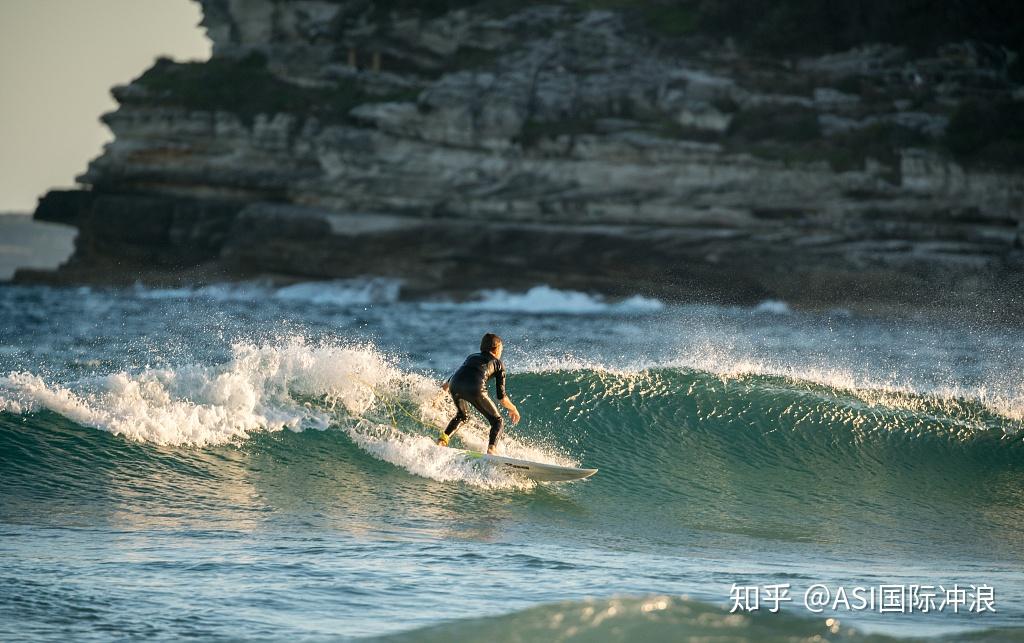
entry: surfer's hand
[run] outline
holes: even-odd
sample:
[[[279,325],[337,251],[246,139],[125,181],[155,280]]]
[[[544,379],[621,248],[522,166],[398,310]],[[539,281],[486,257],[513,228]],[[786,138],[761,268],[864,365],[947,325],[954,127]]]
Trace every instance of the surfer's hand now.
[[[514,404],[508,401],[506,397],[503,401],[503,405],[507,410],[512,424],[517,424],[520,419],[520,414]]]
[[[499,400],[501,405],[508,411],[512,424],[519,423],[520,415],[516,407],[507,396]]]

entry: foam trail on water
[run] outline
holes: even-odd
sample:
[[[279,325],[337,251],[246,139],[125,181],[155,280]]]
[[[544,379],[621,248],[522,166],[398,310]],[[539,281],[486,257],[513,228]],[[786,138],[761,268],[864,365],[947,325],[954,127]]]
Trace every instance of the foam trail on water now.
[[[379,403],[374,406],[373,418],[362,417],[355,423],[346,427],[346,431],[356,444],[373,455],[416,474],[443,482],[459,480],[487,488],[531,488],[534,483],[491,466],[467,458],[458,449],[438,447],[435,442],[441,428],[445,427],[456,410],[447,393],[440,390],[437,382],[417,375],[405,375],[399,380],[393,380],[387,388],[377,388],[374,393]],[[528,444],[517,436],[514,429],[507,428],[500,442],[499,452],[505,456],[565,466],[579,466],[577,462],[542,446]],[[483,451],[487,448],[489,427],[474,414],[459,430],[451,446]],[[412,430],[403,430],[395,426],[412,424]]]
[[[413,474],[443,482],[458,481],[466,482],[480,487],[494,489],[530,489],[536,484],[531,481],[509,474],[498,468],[467,457],[456,449],[438,447],[435,443],[435,436],[403,432],[389,425],[362,420],[345,430],[351,439],[362,449],[380,459],[399,466]]]

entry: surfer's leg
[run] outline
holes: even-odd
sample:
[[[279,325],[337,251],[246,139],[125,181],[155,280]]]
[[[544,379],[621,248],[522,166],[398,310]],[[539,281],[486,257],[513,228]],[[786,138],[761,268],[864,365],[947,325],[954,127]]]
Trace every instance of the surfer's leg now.
[[[458,429],[461,424],[468,419],[468,413],[469,405],[465,399],[452,393],[452,398],[457,408],[457,412],[441,435],[438,440],[438,445],[447,446],[449,439]]]
[[[490,425],[490,431],[488,447],[488,453],[493,453],[495,449],[497,441],[503,427],[503,419],[494,403],[486,393],[482,393],[474,397],[469,400],[478,411],[486,417]]]

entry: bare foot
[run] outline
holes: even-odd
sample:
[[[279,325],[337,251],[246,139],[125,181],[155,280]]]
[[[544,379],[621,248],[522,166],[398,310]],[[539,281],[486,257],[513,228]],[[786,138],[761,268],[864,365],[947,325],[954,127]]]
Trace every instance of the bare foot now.
[[[487,450],[487,454],[490,455],[498,455],[497,451],[496,446],[489,446]]]

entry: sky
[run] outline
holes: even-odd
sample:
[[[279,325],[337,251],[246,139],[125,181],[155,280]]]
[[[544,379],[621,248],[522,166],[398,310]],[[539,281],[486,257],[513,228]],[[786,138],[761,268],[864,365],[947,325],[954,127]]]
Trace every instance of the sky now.
[[[0,0],[0,212],[32,212],[39,197],[51,188],[75,186],[75,177],[85,171],[90,160],[101,154],[102,146],[113,138],[109,130],[98,120],[100,115],[117,108],[108,89],[128,82],[150,67],[157,56],[165,55],[177,60],[208,60],[211,46],[199,24],[201,13],[198,3],[191,0]]]

